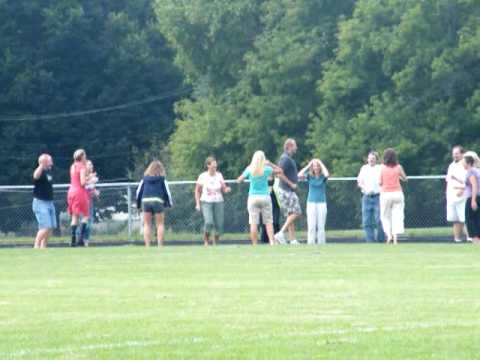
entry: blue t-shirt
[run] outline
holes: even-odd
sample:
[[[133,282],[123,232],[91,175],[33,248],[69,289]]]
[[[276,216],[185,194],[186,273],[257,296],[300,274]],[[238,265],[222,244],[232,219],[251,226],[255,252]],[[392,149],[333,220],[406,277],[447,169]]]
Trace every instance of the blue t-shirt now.
[[[326,202],[326,186],[327,178],[323,175],[318,176],[320,177],[315,177],[308,174],[307,179],[309,187],[307,202],[322,203]]]
[[[253,176],[251,173],[249,168],[245,169],[242,175],[243,176],[251,181],[250,182],[249,195],[262,195],[269,196],[268,179],[273,173],[273,169],[269,166],[265,166],[263,175],[259,176]]]

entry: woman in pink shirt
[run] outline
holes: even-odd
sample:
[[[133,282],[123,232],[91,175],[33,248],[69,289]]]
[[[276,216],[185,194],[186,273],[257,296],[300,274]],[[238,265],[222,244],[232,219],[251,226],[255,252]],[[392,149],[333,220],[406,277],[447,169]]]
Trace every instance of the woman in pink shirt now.
[[[380,197],[381,219],[384,231],[387,237],[387,244],[393,243],[397,245],[397,235],[404,233],[404,208],[405,202],[400,180],[407,181],[407,178],[402,166],[398,162],[396,153],[394,149],[389,148],[384,151],[383,158],[384,162],[381,167],[380,178]]]
[[[68,208],[68,212],[71,216],[71,246],[73,247],[77,246],[77,240],[76,233],[80,217],[82,218],[80,231],[80,235],[78,241],[78,246],[84,246],[84,238],[86,229],[90,214],[89,210],[90,198],[89,194],[85,186],[87,183],[86,154],[84,150],[80,149],[75,151],[73,156],[74,162],[70,168],[70,175],[71,181],[67,196]]]

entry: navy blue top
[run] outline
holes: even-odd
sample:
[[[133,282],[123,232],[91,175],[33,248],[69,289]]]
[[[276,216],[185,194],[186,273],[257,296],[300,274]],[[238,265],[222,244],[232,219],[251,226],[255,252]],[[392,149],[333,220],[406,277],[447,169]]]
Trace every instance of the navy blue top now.
[[[140,208],[141,206],[141,202],[143,198],[157,198],[162,199],[165,207],[172,207],[172,201],[167,182],[164,176],[144,176],[137,190],[137,207]]]
[[[295,161],[287,153],[283,153],[279,160],[278,166],[282,168],[284,174],[289,180],[295,184],[297,184],[298,180],[298,169]],[[293,191],[291,187],[287,183],[280,179],[279,185],[282,190],[289,191]]]
[[[326,185],[327,179],[323,174],[318,177],[308,175],[307,178],[309,189],[307,202],[322,203],[326,202]]]

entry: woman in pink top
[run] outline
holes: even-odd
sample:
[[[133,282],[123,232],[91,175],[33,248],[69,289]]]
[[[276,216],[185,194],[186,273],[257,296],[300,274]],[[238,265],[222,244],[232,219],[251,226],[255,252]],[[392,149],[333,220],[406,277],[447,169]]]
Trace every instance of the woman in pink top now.
[[[70,168],[70,175],[71,181],[67,196],[68,208],[68,212],[71,216],[71,246],[73,247],[77,246],[77,241],[76,234],[80,216],[82,220],[78,242],[78,246],[84,246],[84,237],[90,214],[89,209],[90,197],[86,188],[85,188],[87,181],[86,158],[86,154],[84,150],[80,149],[73,154],[74,162]]]
[[[384,163],[381,167],[380,178],[380,197],[381,219],[384,231],[387,237],[387,244],[392,243],[397,244],[397,235],[404,233],[404,207],[405,203],[400,180],[407,181],[407,178],[402,166],[398,162],[396,153],[394,149],[389,148],[385,150],[383,155]]]

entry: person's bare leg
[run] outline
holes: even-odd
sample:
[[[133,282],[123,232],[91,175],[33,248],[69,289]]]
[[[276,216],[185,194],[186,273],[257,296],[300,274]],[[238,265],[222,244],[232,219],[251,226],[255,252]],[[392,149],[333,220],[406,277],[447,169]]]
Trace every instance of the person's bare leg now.
[[[473,240],[470,236],[468,232],[467,226],[463,223],[461,224],[465,225],[463,227],[463,231],[465,235],[468,242],[472,242]]]
[[[144,221],[143,228],[143,233],[145,246],[148,247],[150,246],[151,238],[151,227],[152,217],[152,213],[146,212],[144,212],[143,217]]]
[[[48,240],[50,235],[51,235],[51,229],[46,229],[46,231],[43,239],[42,240],[41,244],[41,248],[47,248],[48,244]]]
[[[269,243],[272,247],[274,244],[274,231],[273,224],[266,224],[266,230],[269,241]]]
[[[215,235],[212,241],[212,244],[215,246],[220,239],[220,236],[219,235]]]
[[[158,213],[160,214],[155,214],[155,218],[157,229],[157,237],[158,245],[159,247],[164,245],[164,213]]]
[[[79,221],[79,216],[77,215],[72,215],[71,220],[71,225],[74,226],[78,225]]]
[[[250,224],[250,236],[252,243],[252,245],[257,245],[258,239],[258,229],[257,224]]]
[[[396,245],[397,245],[397,238],[398,238],[397,234],[393,234],[393,244]]]
[[[462,223],[457,222],[453,224],[454,241],[455,240],[457,241],[462,239],[463,233],[464,224]]]
[[[203,238],[204,242],[204,246],[207,246],[205,247],[209,246],[209,233],[205,232]]]
[[[292,214],[288,215],[286,220],[284,224],[280,230],[281,232],[285,232],[288,228],[289,230],[290,225],[294,223],[294,221],[300,216],[297,214]]]
[[[293,222],[289,225],[288,229],[289,239],[291,241],[296,240],[295,235],[295,223]]]
[[[47,229],[42,229],[38,230],[34,243],[34,248],[41,248],[41,246],[43,242],[47,232],[50,231]]]

